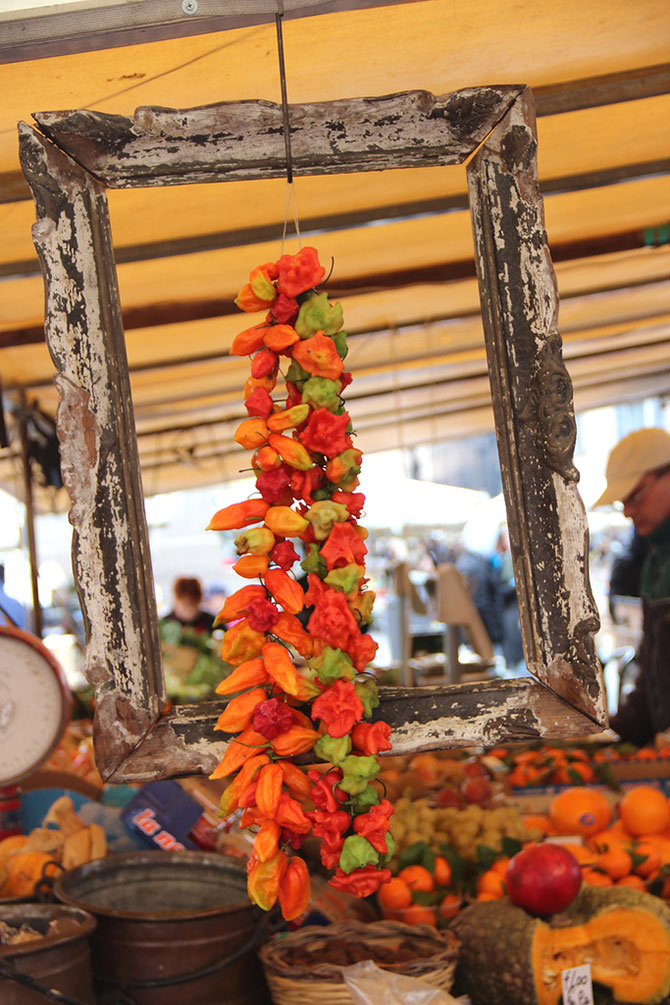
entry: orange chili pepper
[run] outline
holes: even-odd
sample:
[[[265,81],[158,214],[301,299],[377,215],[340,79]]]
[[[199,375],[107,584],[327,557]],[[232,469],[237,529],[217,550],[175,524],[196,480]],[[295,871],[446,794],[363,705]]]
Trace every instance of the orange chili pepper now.
[[[222,760],[209,777],[213,780],[228,776],[239,769],[247,760],[258,755],[268,748],[268,742],[266,738],[252,729],[252,727],[247,727],[239,736],[230,741]]]
[[[293,725],[289,729],[272,740],[271,744],[276,754],[281,757],[287,757],[297,754],[304,753],[312,749],[321,736],[316,730],[300,725]]]
[[[227,663],[236,666],[253,658],[260,655],[263,646],[266,641],[265,635],[251,628],[246,618],[233,625],[225,632],[221,646],[221,658]]]
[[[266,671],[269,675],[286,694],[294,694],[298,691],[297,672],[288,652],[281,644],[273,642],[265,642],[262,648],[262,655]]]
[[[304,771],[299,767],[289,760],[281,761],[284,773],[284,783],[291,794],[298,799],[303,801],[309,799],[311,794],[312,784]]]
[[[300,612],[304,606],[304,593],[301,585],[286,572],[281,569],[270,569],[265,575],[264,580],[265,586],[270,592],[277,603],[287,612],[294,615]]]
[[[250,579],[254,579],[260,577],[267,571],[269,563],[269,559],[267,555],[260,555],[258,556],[249,554],[241,557],[232,567],[235,572],[243,578]]]
[[[308,658],[312,655],[313,641],[312,637],[307,633],[296,617],[280,610],[279,618],[277,622],[273,627],[272,634],[286,642],[294,648],[303,657]]]
[[[284,778],[284,771],[282,765],[274,763],[264,766],[260,771],[255,795],[257,808],[266,817],[274,820],[281,795]]]
[[[278,352],[300,341],[300,337],[293,327],[287,324],[278,324],[266,327],[264,341],[265,345],[274,352]]]
[[[280,432],[284,430],[298,426],[307,419],[310,409],[310,405],[301,403],[283,411],[277,412],[269,416],[267,420],[268,429],[273,432]]]
[[[216,693],[222,695],[233,694],[251,687],[255,687],[269,682],[270,678],[265,669],[262,658],[257,657],[239,664],[228,677],[224,678],[216,688]]]
[[[259,862],[265,862],[271,860],[277,853],[279,849],[279,840],[281,833],[281,828],[274,819],[267,819],[262,824],[253,842],[253,853]]]
[[[344,365],[338,353],[333,339],[325,335],[323,331],[317,331],[315,335],[295,346],[292,356],[300,366],[314,376],[336,380],[343,371]]]
[[[214,729],[232,733],[240,732],[245,729],[251,724],[256,707],[259,703],[267,698],[266,692],[261,688],[256,688],[245,692],[232,699],[218,718]]]
[[[280,882],[279,893],[279,900],[282,916],[287,921],[293,920],[305,912],[309,903],[311,895],[311,886],[309,872],[305,862],[300,857],[294,856],[288,860],[287,868]]]
[[[278,805],[275,816],[276,821],[282,826],[300,834],[305,834],[309,833],[312,827],[311,822],[307,816],[305,815],[299,802],[291,797],[286,793],[282,793]]]
[[[220,610],[215,619],[214,626],[217,626],[224,622],[236,620],[244,614],[252,601],[258,599],[266,599],[267,595],[265,588],[263,586],[254,584],[245,586],[236,591],[227,598],[222,609]]]
[[[262,909],[267,911],[271,909],[278,899],[280,882],[287,868],[287,858],[283,852],[279,851],[274,857],[265,862],[257,862],[252,866],[247,879],[247,888],[250,899]]]
[[[282,458],[282,460],[290,466],[299,470],[307,470],[314,467],[314,463],[309,453],[303,445],[290,437],[277,433],[270,433],[268,440],[270,445]]]
[[[264,344],[264,340],[266,325],[262,324],[247,329],[236,335],[233,341],[230,352],[233,355],[242,356],[249,355],[257,350]]]
[[[272,448],[266,444],[256,451],[253,455],[251,460],[252,468],[267,471],[273,470],[281,466],[282,460],[278,453]]]
[[[249,525],[263,520],[269,508],[269,503],[262,499],[251,499],[244,502],[230,505],[218,511],[211,520],[206,529],[222,531],[243,528]]]
[[[226,788],[222,794],[219,806],[219,816],[228,816],[240,807],[239,801],[242,794],[250,783],[253,776],[262,766],[269,763],[269,758],[265,753],[250,758],[244,764],[234,779]]]
[[[272,530],[274,534],[283,537],[298,536],[303,533],[310,523],[307,520],[289,506],[273,505],[268,510],[265,517],[266,525]]]
[[[245,420],[238,426],[234,434],[234,438],[236,442],[246,449],[251,450],[255,450],[266,444],[269,434],[269,430],[265,421],[259,417],[253,417]]]
[[[270,392],[276,387],[277,379],[276,374],[266,377],[249,377],[245,383],[243,395],[245,401],[250,398],[254,391],[260,388]]]

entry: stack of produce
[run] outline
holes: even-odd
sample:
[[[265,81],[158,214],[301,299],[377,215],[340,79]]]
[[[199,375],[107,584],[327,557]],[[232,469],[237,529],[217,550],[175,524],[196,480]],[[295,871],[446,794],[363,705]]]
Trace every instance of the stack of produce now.
[[[235,668],[216,691],[231,698],[216,727],[234,737],[211,778],[234,777],[220,800],[222,816],[242,808],[241,824],[256,830],[248,870],[248,893],[263,910],[279,902],[285,920],[303,914],[310,896],[309,873],[302,857],[287,854],[300,848],[308,834],[320,839],[321,864],[334,872],[329,882],[337,889],[367,897],[391,876],[386,864],[394,851],[389,829],[392,806],[372,783],[379,771],[378,751],[389,750],[390,725],[366,722],[378,702],[376,684],[367,670],[378,646],[364,631],[371,621],[374,594],[365,587],[366,530],[358,523],[365,497],[356,491],[362,453],[354,446],[352,426],[341,395],[352,376],[344,371],[347,342],[341,307],[317,289],[326,274],[313,247],[256,268],[235,302],[246,312],[264,311],[264,318],[235,337],[231,353],[251,356],[251,374],[244,393],[248,418],[236,429],[235,440],[250,452],[258,496],[225,508],[212,518],[210,530],[237,530],[235,571],[250,582],[228,598],[216,622],[231,624],[222,640],[221,659]],[[292,758],[313,751],[321,767],[303,770]],[[283,396],[273,397],[281,365],[286,364]],[[307,576],[306,592],[291,573],[297,565]],[[293,542],[300,539],[302,562]]]
[[[660,1003],[670,991],[670,909],[661,900],[639,890],[620,888],[603,889],[582,883],[579,864],[570,851],[560,845],[545,844],[526,847],[509,863],[505,878],[509,896],[488,903],[476,902],[460,911],[449,926],[461,941],[456,990],[467,993],[474,1005],[558,1005],[562,995],[562,971],[588,962],[594,983],[608,989],[608,998],[631,1003]]]
[[[661,790],[650,785],[639,785],[628,790],[618,801],[615,808],[600,791],[590,788],[567,789],[552,799],[545,822],[539,816],[532,819],[553,842],[560,841],[561,835],[571,837],[568,846],[579,859],[584,881],[589,884],[603,886],[627,886],[668,897],[670,893],[670,803]]]
[[[107,850],[105,831],[95,823],[85,825],[75,811],[71,798],[63,795],[50,808],[41,827],[36,828],[27,835],[15,835],[0,841],[0,897],[32,897],[38,884],[44,880],[48,881],[60,873],[61,869],[68,870],[93,860],[105,857]]]
[[[530,748],[496,748],[490,753],[509,769],[508,783],[511,788],[523,788],[549,785],[568,786],[596,783],[615,784],[618,770],[621,766],[653,764],[659,764],[670,759],[670,746],[638,748],[629,743],[607,744],[587,744],[583,746],[550,746],[546,745]]]

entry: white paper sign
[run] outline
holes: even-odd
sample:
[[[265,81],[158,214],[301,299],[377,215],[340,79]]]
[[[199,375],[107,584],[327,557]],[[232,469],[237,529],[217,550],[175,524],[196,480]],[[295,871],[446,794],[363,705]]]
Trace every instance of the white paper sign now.
[[[594,1005],[590,963],[563,970],[562,978],[563,1005]]]

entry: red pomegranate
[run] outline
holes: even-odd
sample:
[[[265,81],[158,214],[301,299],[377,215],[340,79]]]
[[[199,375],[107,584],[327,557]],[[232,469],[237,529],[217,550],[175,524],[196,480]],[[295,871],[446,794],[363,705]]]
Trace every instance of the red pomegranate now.
[[[517,905],[536,916],[547,916],[565,909],[575,898],[581,886],[582,878],[579,864],[575,856],[564,846],[547,842],[537,845],[529,845],[512,858],[506,872],[505,880],[509,897]]]

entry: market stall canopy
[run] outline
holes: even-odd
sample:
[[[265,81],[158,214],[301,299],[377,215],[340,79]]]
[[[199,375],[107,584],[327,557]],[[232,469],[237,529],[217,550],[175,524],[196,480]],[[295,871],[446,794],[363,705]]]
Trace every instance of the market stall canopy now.
[[[438,96],[470,85],[528,84],[534,91],[538,117],[538,153],[547,229],[561,299],[559,325],[578,410],[670,392],[670,226],[670,69],[666,63],[670,33],[666,0],[647,0],[643,13],[624,0],[556,0],[513,8],[501,0],[430,0],[392,5],[287,3],[283,32],[289,103],[319,102],[421,89]],[[303,244],[314,244],[333,271],[326,289],[343,303],[354,381],[347,398],[360,446],[366,453],[491,431],[493,425],[464,169],[432,167],[319,177],[296,176],[294,186]],[[0,370],[8,422],[26,406],[39,416],[45,439],[58,402],[43,333],[43,284],[31,237],[35,209],[18,162],[17,123],[40,111],[86,108],[131,118],[137,106],[184,108],[247,99],[281,100],[273,4],[227,4],[228,22],[211,5],[201,4],[195,14],[161,18],[159,4],[148,27],[149,3],[99,5],[94,19],[83,13],[72,28],[72,4],[41,12],[0,12],[0,210],[1,244]],[[108,191],[145,495],[231,479],[247,461],[231,437],[243,414],[240,396],[249,361],[228,356],[232,337],[248,323],[232,302],[252,266],[279,257],[286,210],[286,181],[273,180]],[[20,492],[17,440],[0,452],[0,486]],[[41,494],[41,507],[63,507],[62,491]]]

